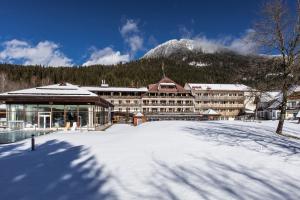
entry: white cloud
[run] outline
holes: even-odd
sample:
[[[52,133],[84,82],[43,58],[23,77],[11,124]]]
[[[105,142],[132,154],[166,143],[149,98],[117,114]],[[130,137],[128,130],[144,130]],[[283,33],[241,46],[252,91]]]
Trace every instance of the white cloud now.
[[[139,37],[141,36],[135,35],[133,36],[128,38],[128,43],[130,47],[132,52],[135,52],[143,48],[143,38]]]
[[[72,66],[72,60],[67,57],[59,50],[59,46],[55,43],[48,41],[44,41],[40,42],[35,46],[30,45],[28,42],[20,40],[15,39],[8,41],[3,43],[4,49],[0,53],[0,62],[12,62],[19,61],[23,63],[21,64],[28,65],[36,65],[51,66],[55,67],[60,66]]]
[[[246,30],[245,34],[243,35],[239,38],[235,38],[225,37],[218,39],[209,39],[204,36],[197,36],[192,39],[195,41],[194,46],[195,49],[202,49],[204,52],[209,53],[214,53],[223,49],[227,49],[242,54],[251,54],[256,52],[257,50],[257,44],[252,39],[254,32],[252,29],[248,29],[250,30]]]
[[[106,65],[112,65],[120,63],[128,62],[130,60],[130,56],[127,54],[122,55],[119,51],[115,51],[110,47],[106,47],[106,48],[98,50],[94,50],[91,55],[90,58],[82,65],[86,66],[99,64]]]
[[[224,49],[225,47],[222,43],[222,42],[216,40],[208,39],[205,37],[204,36],[200,37],[194,38],[195,43],[193,44],[196,46],[192,47],[196,49],[201,49],[203,52],[208,53],[214,53],[220,50],[220,49]]]
[[[127,35],[129,33],[135,32],[139,32],[138,26],[136,21],[130,19],[129,18],[126,22],[121,28],[120,32],[123,37]]]
[[[257,50],[258,45],[257,44],[255,41],[253,41],[254,30],[250,29],[248,30],[247,30],[243,37],[234,39],[235,40],[231,41],[229,48],[232,50],[240,53],[243,54],[255,53]]]
[[[143,49],[143,46],[144,40],[140,33],[140,31],[138,27],[138,22],[134,20],[130,19],[127,19],[126,23],[121,26],[120,32],[126,44],[128,44],[130,51],[131,56],[135,56],[133,55],[138,51]]]

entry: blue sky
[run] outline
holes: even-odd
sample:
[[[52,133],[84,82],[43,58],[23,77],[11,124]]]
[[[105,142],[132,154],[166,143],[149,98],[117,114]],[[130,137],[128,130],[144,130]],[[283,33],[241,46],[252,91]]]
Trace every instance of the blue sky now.
[[[0,22],[1,26],[0,37],[1,46],[0,61],[25,64],[34,64],[57,65],[61,64],[74,65],[80,65],[88,62],[92,64],[99,62],[110,64],[110,60],[125,61],[139,58],[148,50],[160,43],[173,39],[201,37],[211,41],[231,41],[244,37],[249,29],[262,2],[261,0],[244,1],[240,0],[212,0],[208,1],[190,0],[141,1],[135,0],[127,1],[65,0],[0,0]]]

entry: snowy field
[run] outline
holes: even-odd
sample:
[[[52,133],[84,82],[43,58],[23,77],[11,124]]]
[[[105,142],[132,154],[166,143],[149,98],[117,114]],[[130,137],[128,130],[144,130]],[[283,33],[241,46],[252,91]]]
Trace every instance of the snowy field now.
[[[118,200],[124,199],[129,200],[136,199],[140,200],[157,199],[161,200],[236,199],[286,199],[300,200],[300,141],[275,135],[276,122],[271,121],[259,123],[255,122],[224,121],[189,122],[179,121],[168,122],[150,122],[137,127],[126,125],[115,125],[103,132],[85,133],[76,132],[70,133],[56,133],[36,138],[38,146],[36,151],[30,152],[30,140],[8,145],[0,145],[0,199],[7,200],[97,200],[107,199]],[[285,133],[300,135],[300,125],[292,122],[286,122]]]

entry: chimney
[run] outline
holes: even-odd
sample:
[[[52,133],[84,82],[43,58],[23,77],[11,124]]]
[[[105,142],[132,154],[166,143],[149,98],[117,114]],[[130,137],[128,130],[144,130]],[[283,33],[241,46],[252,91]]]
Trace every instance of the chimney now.
[[[105,83],[105,80],[102,80],[101,83],[101,87],[109,87],[109,85]]]

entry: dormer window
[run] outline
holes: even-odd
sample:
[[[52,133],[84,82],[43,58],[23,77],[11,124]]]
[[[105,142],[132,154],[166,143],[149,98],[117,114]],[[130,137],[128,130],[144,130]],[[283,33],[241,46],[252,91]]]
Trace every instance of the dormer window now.
[[[160,83],[159,85],[160,89],[176,89],[176,85],[173,83]]]

